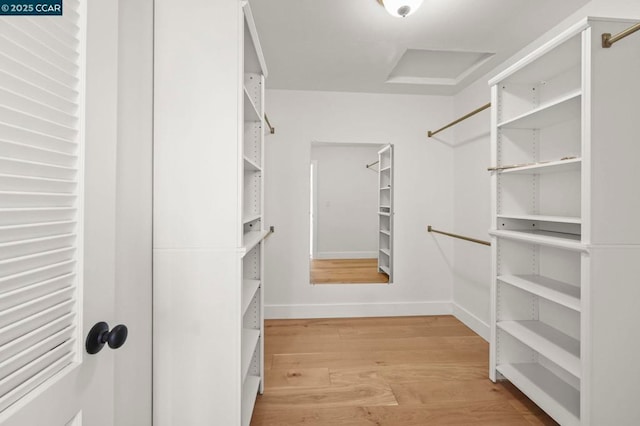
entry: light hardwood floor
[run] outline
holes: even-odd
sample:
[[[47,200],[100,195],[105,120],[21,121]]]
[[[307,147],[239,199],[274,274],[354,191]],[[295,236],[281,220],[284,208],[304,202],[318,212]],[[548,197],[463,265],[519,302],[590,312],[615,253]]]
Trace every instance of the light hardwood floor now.
[[[488,379],[488,344],[452,316],[416,317],[298,320],[271,320],[265,322],[265,393],[258,397],[251,425],[364,426],[487,425],[553,425],[557,424],[508,382],[495,384]]]
[[[310,261],[310,282],[316,284],[325,284],[348,283],[358,284],[365,283],[388,283],[388,275],[378,272],[377,264],[378,260],[374,258],[372,259],[314,259]]]

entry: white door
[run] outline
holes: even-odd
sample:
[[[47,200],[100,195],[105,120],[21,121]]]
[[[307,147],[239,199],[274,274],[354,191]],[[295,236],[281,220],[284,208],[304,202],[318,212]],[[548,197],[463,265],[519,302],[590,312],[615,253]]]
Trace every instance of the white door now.
[[[8,426],[150,425],[150,319],[134,313],[136,328],[118,354],[106,344],[99,353],[89,355],[85,349],[87,333],[96,322],[106,321],[112,329],[125,315],[115,302],[125,296],[126,288],[116,286],[117,277],[123,276],[122,241],[132,238],[119,235],[128,228],[120,222],[127,219],[126,202],[120,203],[126,188],[118,158],[119,68],[119,12],[117,3],[105,0],[64,0],[64,17],[0,17],[0,200],[0,378],[0,424]],[[140,390],[141,411],[128,416],[118,412],[116,391],[125,388]],[[144,366],[138,375],[124,377],[118,373],[118,364]],[[149,344],[137,354],[127,350],[132,338]],[[148,300],[136,300],[142,312],[150,311],[150,287]]]

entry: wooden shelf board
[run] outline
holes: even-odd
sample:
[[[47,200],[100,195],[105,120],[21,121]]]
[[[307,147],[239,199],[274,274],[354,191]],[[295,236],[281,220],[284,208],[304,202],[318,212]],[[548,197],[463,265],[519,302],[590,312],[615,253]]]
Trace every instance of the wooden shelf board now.
[[[580,288],[560,281],[537,275],[506,275],[497,277],[498,280],[504,283],[521,289],[576,311],[580,312],[581,308],[580,293]]]
[[[547,103],[526,113],[500,123],[496,126],[501,129],[534,129],[548,127],[571,119],[580,117],[581,99],[581,90],[577,90],[551,102]]]
[[[388,171],[392,169],[391,168],[390,166],[386,166],[386,167],[380,169],[380,172]]]
[[[259,113],[245,86],[244,89],[244,122],[261,122],[261,118]]]
[[[254,407],[260,384],[260,377],[251,375],[248,375],[243,384],[242,393],[242,426],[249,426],[253,412]]]
[[[389,249],[384,248],[380,248],[379,251],[390,257],[391,254]]]
[[[243,250],[245,254],[252,250],[258,243],[260,243],[269,232],[268,230],[262,230],[260,231],[251,231],[244,234],[243,239]]]
[[[391,187],[384,187],[379,189],[382,191],[383,190],[391,190]]]
[[[580,242],[580,235],[562,233],[545,231],[513,230],[497,230],[493,231],[490,231],[489,234],[496,237],[537,244],[544,245],[577,251],[587,251],[587,247]]]
[[[562,223],[577,224],[581,224],[582,222],[581,218],[577,217],[552,216],[542,215],[516,215],[500,214],[496,216],[500,218],[511,219],[527,220],[534,221],[551,222]]]
[[[242,315],[244,316],[253,299],[256,294],[259,287],[260,287],[261,281],[259,280],[243,280],[242,299]]]
[[[390,216],[390,213],[388,212],[378,212],[378,215],[386,216]]]
[[[576,159],[561,160],[533,165],[507,169],[497,172],[503,174],[549,174],[576,171],[580,172],[581,168],[582,158],[574,158]]]
[[[501,329],[542,355],[546,357],[578,378],[581,376],[580,348],[579,341],[540,321],[530,320],[522,321],[501,321],[497,323],[497,327]]]
[[[259,341],[260,335],[260,331],[258,330],[242,328],[242,340],[241,344],[242,348],[241,362],[242,370],[242,376],[243,382],[247,376],[254,353]]]
[[[522,364],[503,364],[497,366],[497,370],[509,380],[553,418],[563,425],[579,425],[580,401],[580,392],[538,363],[524,363]]]
[[[379,230],[380,233],[390,236],[390,231],[384,230]]]
[[[245,155],[244,160],[244,167],[245,171],[260,171],[262,170],[260,166],[256,163],[247,157]]]

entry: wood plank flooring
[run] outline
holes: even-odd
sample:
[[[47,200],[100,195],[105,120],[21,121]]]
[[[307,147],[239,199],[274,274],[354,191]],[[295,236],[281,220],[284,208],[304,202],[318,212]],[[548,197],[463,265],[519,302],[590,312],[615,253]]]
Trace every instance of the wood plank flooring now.
[[[358,284],[367,283],[388,283],[388,275],[378,272],[377,264],[378,260],[374,258],[372,259],[314,259],[310,260],[310,282],[316,284],[325,284],[348,283]]]
[[[471,426],[532,425],[557,425],[554,421],[509,383],[492,383],[488,378],[488,344],[452,316],[294,320],[271,320],[265,322],[265,393],[258,396],[251,426],[295,425],[316,426],[374,426],[467,425]]]

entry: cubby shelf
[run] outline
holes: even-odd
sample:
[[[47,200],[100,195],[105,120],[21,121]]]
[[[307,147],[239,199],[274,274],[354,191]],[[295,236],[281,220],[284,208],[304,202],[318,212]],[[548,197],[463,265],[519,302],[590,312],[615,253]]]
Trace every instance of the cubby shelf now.
[[[580,392],[576,389],[562,380],[556,375],[538,363],[522,363],[520,364],[502,364],[497,366],[497,370],[557,421],[566,426],[580,425]]]
[[[241,360],[242,372],[242,376],[243,382],[247,376],[250,365],[260,338],[260,330],[249,329],[243,328],[242,333],[242,337],[241,341],[242,347],[242,355]]]
[[[523,343],[549,359],[579,379],[581,375],[580,362],[580,342],[540,321],[530,320],[524,320],[522,321],[501,321],[497,323],[497,327],[519,340]]]
[[[580,235],[546,231],[514,230],[497,230],[495,231],[490,231],[489,234],[496,237],[549,246],[567,249],[577,251],[587,251],[587,247],[580,242]]]
[[[496,278],[501,282],[519,288],[530,293],[579,312],[581,310],[580,291],[580,287],[576,286],[539,275],[501,275]]]
[[[581,218],[575,217],[558,216],[536,215],[520,215],[498,214],[497,217],[499,218],[510,219],[527,220],[532,221],[551,222],[573,224],[581,224],[582,222]]]
[[[260,122],[261,118],[259,112],[249,94],[246,87],[244,87],[244,118],[245,122]]]
[[[249,426],[251,419],[255,403],[261,380],[260,377],[252,375],[248,375],[243,383],[242,392],[242,412],[241,416],[242,422],[242,426]]]
[[[531,175],[536,174],[547,174],[569,172],[574,172],[572,171],[581,172],[582,158],[572,158],[572,159],[553,161],[525,166],[506,169],[499,171],[500,174],[527,174]]]
[[[503,129],[536,129],[548,127],[562,122],[580,118],[581,104],[581,90],[577,90],[552,102],[547,103],[526,113],[498,124],[497,127]]]
[[[247,279],[243,280],[242,301],[242,315],[244,315],[249,307],[257,292],[261,284],[260,280]]]

